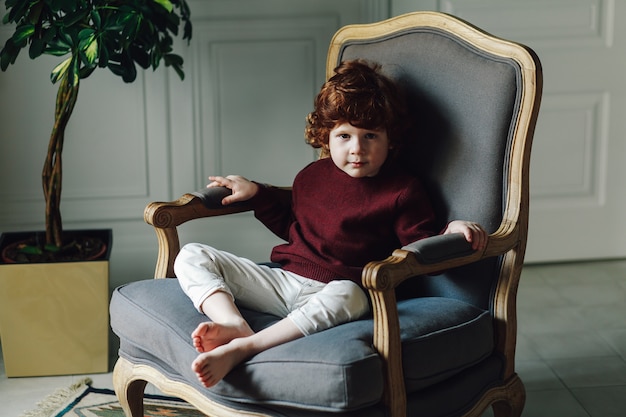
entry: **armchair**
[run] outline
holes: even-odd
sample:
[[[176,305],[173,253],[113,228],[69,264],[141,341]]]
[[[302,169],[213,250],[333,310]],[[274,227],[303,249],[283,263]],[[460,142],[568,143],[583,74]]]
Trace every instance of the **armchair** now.
[[[262,352],[232,370],[220,383],[209,389],[202,387],[189,367],[196,355],[189,334],[204,319],[181,291],[175,279],[151,279],[127,284],[115,290],[111,302],[111,326],[122,342],[114,372],[114,389],[128,417],[143,416],[143,391],[148,381],[164,392],[184,399],[209,416],[331,416],[346,417],[389,416],[480,416],[491,405],[497,417],[520,417],[525,401],[524,385],[515,372],[516,296],[526,245],[528,214],[528,174],[531,143],[540,102],[542,83],[540,62],[530,48],[492,36],[455,17],[435,12],[416,12],[373,24],[347,26],[338,31],[331,42],[327,63],[327,75],[343,60],[361,58],[377,62],[406,89],[416,127],[412,149],[404,153],[404,162],[421,177],[430,192],[439,220],[465,219],[481,223],[491,233],[485,251],[473,252],[461,236],[449,235],[425,239],[394,251],[386,260],[374,260],[365,267],[362,278],[372,302],[373,315]],[[173,263],[180,246],[176,227],[190,220],[250,210],[245,204],[223,207],[219,202],[227,190],[215,189],[185,195],[173,202],[149,204],[144,219],[155,228],[160,245],[155,278],[174,278]],[[276,322],[278,318],[245,309],[241,311],[255,331]],[[285,199],[290,197],[290,189],[284,188]]]

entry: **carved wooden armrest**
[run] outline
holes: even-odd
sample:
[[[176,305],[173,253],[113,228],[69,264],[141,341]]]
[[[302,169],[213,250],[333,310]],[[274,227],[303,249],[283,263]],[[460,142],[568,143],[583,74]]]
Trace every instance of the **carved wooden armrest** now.
[[[469,264],[490,257],[502,255],[518,246],[517,229],[502,227],[489,237],[486,247],[483,251],[473,251],[462,235],[458,234],[433,237],[421,240],[396,251],[387,259],[368,263],[363,270],[362,283],[369,292],[372,301],[374,320],[374,345],[383,360],[387,382],[385,386],[384,401],[390,408],[392,416],[404,416],[406,412],[406,394],[402,366],[402,353],[398,312],[396,303],[395,288],[406,279],[422,275],[435,273]],[[495,305],[496,323],[500,314],[514,314],[514,302],[515,296],[502,289],[511,287],[499,282]],[[498,343],[509,346],[515,344],[514,335],[508,334]],[[507,364],[506,374],[512,371],[512,364]]]
[[[223,206],[220,201],[226,196],[230,194],[230,190],[223,187],[215,187],[192,193],[185,194],[177,200],[169,202],[152,202],[144,209],[144,220],[155,228],[159,245],[157,262],[155,272],[155,278],[175,277],[173,266],[174,261],[180,249],[180,242],[177,227],[185,222],[199,218],[219,216],[247,211],[251,209],[248,205],[241,203]]]

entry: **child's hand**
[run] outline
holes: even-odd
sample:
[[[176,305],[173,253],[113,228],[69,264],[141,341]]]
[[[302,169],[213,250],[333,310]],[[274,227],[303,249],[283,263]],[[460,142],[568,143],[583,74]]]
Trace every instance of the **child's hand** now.
[[[472,250],[483,250],[486,246],[488,235],[484,229],[479,224],[467,221],[456,220],[449,223],[443,234],[459,233],[463,234],[468,242],[472,244]]]
[[[223,186],[232,190],[232,194],[222,199],[222,204],[225,205],[241,201],[245,201],[253,197],[258,191],[258,185],[255,183],[241,176],[234,175],[224,177],[218,176],[210,176],[208,180],[213,181],[207,185],[207,188]]]

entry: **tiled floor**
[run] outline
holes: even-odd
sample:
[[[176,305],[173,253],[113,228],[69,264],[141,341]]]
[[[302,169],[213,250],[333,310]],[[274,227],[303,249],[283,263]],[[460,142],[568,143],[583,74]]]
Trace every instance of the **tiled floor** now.
[[[621,417],[626,415],[626,261],[614,261],[566,264],[562,265],[530,266],[524,269],[518,295],[518,333],[517,370],[527,388],[527,401],[523,417],[565,416],[572,417]]]
[[[518,296],[519,327],[517,369],[527,388],[527,400],[523,417],[623,417],[626,413],[626,260],[614,261],[528,266],[524,268]],[[60,387],[67,386],[84,376],[73,376],[37,378],[7,378],[4,374],[4,364],[0,361],[0,415],[4,417],[19,417],[22,411],[31,409],[37,401]],[[111,374],[91,375],[96,387],[111,388]],[[485,416],[493,415],[489,411]]]

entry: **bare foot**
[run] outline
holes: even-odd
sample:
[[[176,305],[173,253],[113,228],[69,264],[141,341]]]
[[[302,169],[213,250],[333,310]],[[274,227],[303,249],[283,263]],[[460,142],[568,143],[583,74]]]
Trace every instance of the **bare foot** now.
[[[255,334],[245,321],[238,325],[220,324],[212,322],[202,322],[192,333],[193,345],[199,353],[204,353],[209,352],[218,347],[228,343],[234,339],[249,336]]]
[[[202,353],[196,358],[192,364],[192,369],[196,374],[200,382],[206,387],[212,387],[225,377],[235,366],[247,358],[250,354],[246,347],[245,337],[244,338],[234,339],[229,343],[219,346],[208,352]]]

